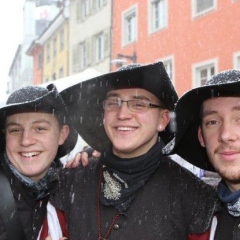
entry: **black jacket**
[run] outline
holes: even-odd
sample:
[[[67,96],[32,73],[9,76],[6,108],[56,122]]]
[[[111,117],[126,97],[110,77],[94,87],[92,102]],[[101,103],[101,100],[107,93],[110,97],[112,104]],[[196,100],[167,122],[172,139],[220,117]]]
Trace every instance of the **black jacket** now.
[[[211,186],[207,185],[190,172],[166,157],[161,160],[161,163],[158,169],[139,192],[136,198],[132,203],[127,213],[127,216],[120,216],[112,230],[109,239],[118,240],[154,240],[158,239],[165,240],[188,239],[189,233],[201,233],[206,231],[210,224],[213,213],[217,203],[217,199],[215,191]],[[70,240],[94,240],[98,239],[97,216],[97,196],[99,163],[95,161],[91,161],[89,167],[85,168],[80,167],[76,170],[64,170],[59,172],[59,191],[55,192],[51,200],[56,207],[66,212],[69,231],[70,236]],[[101,231],[104,235],[117,211],[112,207],[101,207]]]
[[[46,197],[40,200],[35,200],[36,193],[30,188],[21,183],[12,172],[9,168],[7,164],[5,164],[2,158],[1,161],[1,166],[10,183],[11,188],[13,192],[14,197],[18,211],[26,236],[26,240],[36,240],[44,218],[46,214],[46,206],[49,198],[50,192],[46,193]],[[6,240],[8,239],[1,217],[0,220],[0,240]],[[52,180],[51,186],[52,191],[56,185],[56,181]],[[1,154],[1,158],[4,156]],[[0,193],[3,194],[5,193]]]

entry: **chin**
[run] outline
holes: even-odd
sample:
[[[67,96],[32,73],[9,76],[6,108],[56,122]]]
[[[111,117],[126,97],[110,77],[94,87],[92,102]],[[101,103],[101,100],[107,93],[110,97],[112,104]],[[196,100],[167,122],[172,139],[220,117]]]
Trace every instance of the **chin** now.
[[[236,184],[240,183],[240,170],[238,171],[230,171],[226,172],[226,171],[221,172],[221,170],[219,173],[222,178],[228,182]]]

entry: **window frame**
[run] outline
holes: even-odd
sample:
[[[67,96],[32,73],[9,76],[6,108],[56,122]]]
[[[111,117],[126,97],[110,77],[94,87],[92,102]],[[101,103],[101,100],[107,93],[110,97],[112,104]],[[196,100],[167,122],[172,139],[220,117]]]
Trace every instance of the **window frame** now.
[[[213,1],[213,5],[212,6],[201,11],[197,12],[197,5],[196,5],[198,1],[204,1],[202,0],[192,0],[192,17],[194,18],[199,16],[204,15],[208,13],[217,9],[217,0],[211,0]],[[205,0],[208,1],[210,0]]]
[[[148,13],[149,19],[148,17],[149,23],[149,32],[150,34],[166,28],[168,24],[168,0],[149,0],[148,3]],[[153,4],[154,2],[158,2],[160,3],[161,1],[164,2],[165,6],[163,7],[165,8],[164,10],[165,16],[163,17],[161,17],[161,11],[159,11],[159,15],[158,20],[154,12],[155,12],[153,8],[154,7]],[[156,21],[159,21],[159,26],[156,26]],[[160,23],[163,22],[162,24]]]
[[[83,41],[79,43],[79,60],[80,64],[79,65],[80,69],[83,69],[87,67],[87,48],[86,43],[87,42]]]
[[[201,82],[202,80],[200,75],[200,71],[204,70],[202,69],[206,69],[208,70],[207,74],[206,79],[207,80],[212,76],[216,74],[218,71],[218,59],[216,58],[214,59],[213,59],[205,61],[199,63],[193,64],[192,69],[192,85],[195,89],[195,87],[199,87],[203,85]],[[214,67],[214,72],[211,76],[211,73],[209,73],[209,69],[212,67]]]
[[[57,38],[56,35],[53,39],[53,43],[52,41],[53,45],[53,57],[55,58],[57,55]]]
[[[65,35],[64,37],[65,33],[64,29],[63,27],[60,31],[59,36],[59,48],[60,52],[64,50],[65,40],[64,42],[65,38]]]
[[[240,51],[235,53],[233,55],[233,69],[240,70]]]
[[[163,62],[165,68],[167,73],[168,73],[169,77],[172,82],[173,85],[175,85],[175,62],[174,55],[171,55],[167,56],[163,58],[156,60],[159,61]],[[171,65],[171,70],[169,70],[169,67],[166,67],[166,63],[167,64],[170,63]]]
[[[137,19],[138,19],[137,9],[137,5],[134,5],[122,13],[122,46],[124,46],[133,43],[137,41],[138,29]],[[132,25],[132,30],[128,31],[127,30],[128,28],[129,30],[129,23],[128,19],[131,19],[134,18],[133,27]],[[129,37],[127,36],[131,36],[132,39],[128,39]],[[126,35],[126,30],[128,32],[127,33]],[[132,23],[132,21],[129,22]]]
[[[104,57],[105,48],[104,33],[102,32],[98,34],[97,34],[94,39],[95,49],[94,47],[95,51],[95,54],[94,52],[95,57],[95,61],[98,62],[103,60],[105,56]],[[101,43],[99,45],[99,39]]]

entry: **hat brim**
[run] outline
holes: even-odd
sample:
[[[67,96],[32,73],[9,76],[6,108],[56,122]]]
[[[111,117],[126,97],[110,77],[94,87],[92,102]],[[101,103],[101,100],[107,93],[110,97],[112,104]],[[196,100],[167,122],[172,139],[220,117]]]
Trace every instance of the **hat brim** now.
[[[173,110],[178,97],[162,63],[160,62],[154,64],[146,65],[139,67],[110,73],[79,83],[64,90],[60,93],[68,109],[73,122],[76,129],[82,138],[93,148],[99,151],[107,151],[112,147],[104,129],[103,122],[103,110],[102,103],[106,96],[108,91],[112,89],[135,88],[142,88],[152,93],[159,98],[162,103],[170,110]],[[170,141],[173,135],[168,128],[161,136],[165,142]]]
[[[231,83],[222,84],[216,85],[208,85],[193,89],[184,94],[179,100],[175,108],[176,116],[177,130],[175,138],[175,146],[172,152],[177,154],[192,164],[202,169],[212,171],[216,171],[212,165],[209,161],[207,156],[206,149],[200,145],[198,138],[198,129],[201,122],[200,113],[201,106],[204,101],[208,99],[217,97],[234,96],[240,96],[240,82],[233,82]]]
[[[3,130],[5,127],[5,123],[6,117],[12,114],[18,113],[29,112],[40,112],[53,113],[53,108],[54,110],[54,114],[58,115],[57,111],[67,120],[64,123],[68,124],[70,129],[69,135],[64,144],[59,146],[57,154],[57,156],[55,157],[59,158],[64,156],[69,153],[74,147],[77,141],[78,135],[76,131],[72,125],[71,120],[68,115],[67,111],[63,110],[66,108],[65,107],[59,100],[56,107],[56,94],[54,90],[50,92],[46,95],[50,95],[55,102],[49,102],[49,98],[45,95],[32,101],[26,101],[26,102],[10,104],[6,105],[0,109],[0,151],[4,151],[6,146],[5,138],[5,134]],[[47,101],[44,99],[48,99]]]

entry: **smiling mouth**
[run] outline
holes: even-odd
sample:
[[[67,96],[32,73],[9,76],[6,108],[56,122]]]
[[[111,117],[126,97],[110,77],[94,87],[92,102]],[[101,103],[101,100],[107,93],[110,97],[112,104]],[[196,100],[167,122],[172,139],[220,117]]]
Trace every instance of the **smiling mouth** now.
[[[130,131],[135,130],[138,128],[134,127],[117,127],[117,130],[122,131]]]
[[[21,153],[22,156],[25,157],[29,158],[34,157],[40,154],[40,152],[30,152],[26,153]]]

